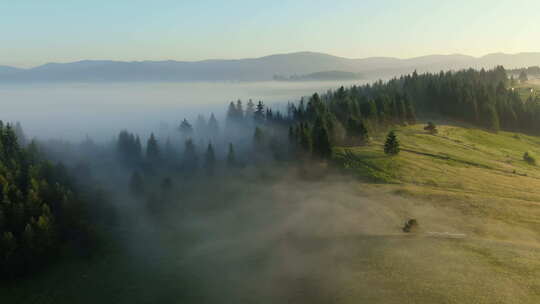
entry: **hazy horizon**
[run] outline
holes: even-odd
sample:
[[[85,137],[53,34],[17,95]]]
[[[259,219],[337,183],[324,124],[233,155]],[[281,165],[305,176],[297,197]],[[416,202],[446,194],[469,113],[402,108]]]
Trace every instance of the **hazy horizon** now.
[[[232,1],[225,5],[217,1],[198,3],[167,1],[151,4],[140,1],[125,1],[105,2],[101,5],[81,2],[57,3],[34,1],[0,3],[0,11],[4,12],[0,27],[3,31],[0,37],[0,66],[29,67],[51,62],[70,62],[88,59],[132,61],[150,60],[155,61],[170,60],[193,61],[212,59],[256,58],[268,55],[305,51],[319,52],[349,58],[386,57],[409,58],[432,54],[465,54],[477,57],[492,53],[516,53],[540,50],[539,29],[535,26],[536,14],[540,9],[540,3],[536,1],[523,1],[519,7],[513,1],[460,1],[449,3],[433,3],[429,1],[418,0],[405,3],[396,1],[352,1],[322,2],[296,1],[287,5],[286,9],[278,3],[270,2]]]
[[[109,61],[130,63],[137,62],[165,62],[169,61],[178,62],[190,62],[194,63],[208,61],[235,60],[258,59],[273,56],[285,55],[302,54],[309,53],[327,55],[335,57],[356,60],[366,59],[385,58],[404,60],[414,59],[435,56],[463,56],[478,59],[492,55],[510,55],[533,54],[540,53],[540,50],[536,51],[524,51],[512,53],[500,52],[496,51],[480,55],[474,55],[459,53],[435,53],[409,57],[383,56],[352,57],[341,56],[329,53],[307,50],[303,51],[294,51],[290,52],[266,54],[267,55],[236,58],[224,58],[218,57],[192,60],[174,59],[165,59],[157,60],[147,59],[133,60],[111,59],[101,58],[103,59],[85,58],[73,61],[58,61],[44,62],[38,65],[22,66],[3,64],[1,66],[12,67],[22,69],[30,69],[42,66],[48,64],[63,64],[90,61]]]

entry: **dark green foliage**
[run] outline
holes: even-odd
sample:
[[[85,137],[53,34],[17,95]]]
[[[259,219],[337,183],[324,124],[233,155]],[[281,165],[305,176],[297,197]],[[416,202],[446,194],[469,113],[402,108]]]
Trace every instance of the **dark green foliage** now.
[[[313,144],[313,154],[323,159],[330,159],[332,155],[332,147],[329,136],[328,130],[325,123],[322,118],[318,117],[315,122],[312,132]]]
[[[263,124],[265,120],[265,109],[264,105],[262,101],[259,101],[256,107],[256,109],[254,113],[254,121],[258,124]]]
[[[157,140],[156,139],[153,133],[152,133],[147,142],[146,156],[148,161],[152,163],[157,163],[160,159],[160,151]]]
[[[131,166],[136,165],[140,163],[142,159],[142,148],[141,143],[139,137],[135,135],[124,130],[120,132],[117,142],[117,152],[120,159],[123,163]]]
[[[252,122],[254,118],[255,110],[255,105],[251,99],[250,99],[247,104],[245,112],[245,119],[250,122]]]
[[[193,136],[193,128],[191,124],[186,120],[188,119],[184,119],[181,123],[179,127],[179,130],[182,135],[185,139],[190,138]]]
[[[312,137],[310,129],[307,123],[301,123],[298,128],[296,134],[297,132],[297,137],[299,141],[300,146],[306,153],[306,154],[310,155],[312,151],[313,145]]]
[[[407,97],[405,97],[404,105],[405,107],[405,119],[407,123],[411,125],[416,124],[416,115],[413,107],[411,103]]]
[[[349,140],[349,143],[354,145],[358,144],[363,145],[369,143],[369,136],[367,128],[363,121],[355,119],[351,117],[347,122],[347,127],[346,125],[347,132],[347,136]]]
[[[189,139],[185,141],[185,147],[183,157],[183,169],[188,173],[195,171],[198,167],[198,156],[196,150],[195,144],[194,144],[192,139]]]
[[[44,161],[35,142],[30,143],[27,148],[20,147],[14,128],[0,122],[0,274],[5,278],[22,273],[34,271],[38,268],[45,265],[56,257],[59,248],[67,243],[76,242],[82,246],[91,246],[87,243],[89,232],[87,223],[89,215],[84,209],[85,204],[63,165],[54,165],[50,162]],[[136,142],[134,138],[126,134],[132,144]]]
[[[384,152],[389,155],[395,155],[399,153],[400,151],[400,145],[394,131],[390,131],[387,136],[387,138],[384,147]]]

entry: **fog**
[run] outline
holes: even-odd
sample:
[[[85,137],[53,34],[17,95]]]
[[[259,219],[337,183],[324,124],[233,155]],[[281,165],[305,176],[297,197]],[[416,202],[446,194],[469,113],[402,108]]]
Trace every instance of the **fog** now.
[[[225,112],[229,102],[241,99],[245,102],[250,98],[256,101],[261,100],[266,104],[275,108],[289,101],[296,101],[302,96],[337,88],[342,85],[349,86],[363,81],[347,82],[275,82],[219,82],[169,83],[121,83],[99,84],[69,83],[14,85],[0,84],[0,102],[2,106],[2,121],[20,121],[28,136],[44,139],[59,139],[76,141],[89,136],[98,141],[109,140],[121,130],[126,129],[144,136],[165,126],[176,127],[183,118],[187,118],[192,122],[198,113],[208,116],[211,111],[220,119]]]

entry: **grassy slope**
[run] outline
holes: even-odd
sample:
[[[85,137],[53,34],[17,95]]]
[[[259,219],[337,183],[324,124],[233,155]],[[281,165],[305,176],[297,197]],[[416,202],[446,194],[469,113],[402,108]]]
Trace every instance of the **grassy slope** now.
[[[382,154],[382,138],[376,138],[369,146],[339,149],[336,156],[354,173],[380,183],[366,183],[338,175],[330,175],[320,180],[300,181],[295,174],[278,171],[264,185],[251,177],[231,179],[229,187],[213,187],[216,205],[222,205],[229,192],[234,194],[220,209],[207,212],[193,210],[194,214],[171,210],[170,218],[143,221],[140,213],[124,214],[123,219],[134,223],[126,226],[125,244],[91,260],[67,262],[37,276],[0,288],[0,303],[315,303],[540,303],[540,170],[523,162],[521,158],[524,151],[540,152],[540,138],[504,132],[493,134],[476,129],[447,125],[440,126],[438,136],[426,134],[421,125],[400,128],[397,133],[404,150],[395,158]],[[406,235],[400,231],[402,223],[413,216],[420,222],[418,233]],[[465,234],[464,238],[433,237],[430,232],[445,232]]]
[[[466,233],[467,237],[452,249],[451,254],[461,266],[469,264],[464,272],[484,274],[478,277],[462,277],[455,283],[474,282],[485,284],[493,289],[492,300],[498,298],[505,303],[532,303],[540,301],[540,234],[540,168],[528,164],[521,159],[525,151],[540,152],[540,138],[526,135],[506,132],[492,133],[473,128],[450,125],[440,125],[438,135],[427,134],[421,124],[398,129],[397,134],[403,150],[399,155],[392,157],[386,156],[382,151],[383,138],[376,138],[370,146],[338,149],[336,158],[352,171],[364,178],[380,182],[376,187],[405,197],[419,199],[433,207],[448,213],[447,221],[452,232]],[[444,294],[447,301],[451,294],[448,289]],[[480,288],[474,297],[483,293]],[[477,260],[473,263],[467,263],[472,258]],[[457,212],[457,217],[449,212]],[[489,295],[483,299],[488,302]],[[448,276],[456,273],[450,271]]]

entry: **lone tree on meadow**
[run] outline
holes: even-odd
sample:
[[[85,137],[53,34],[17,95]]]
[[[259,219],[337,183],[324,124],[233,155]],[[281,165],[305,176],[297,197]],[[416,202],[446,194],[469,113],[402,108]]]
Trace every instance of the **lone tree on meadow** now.
[[[399,142],[396,136],[394,131],[390,131],[387,136],[387,138],[384,147],[384,152],[389,155],[395,155],[399,153],[400,151]]]

